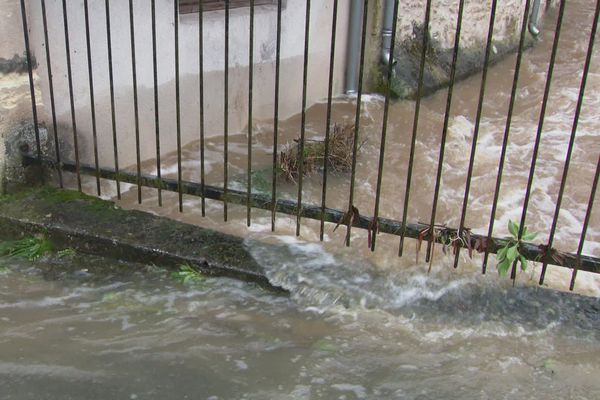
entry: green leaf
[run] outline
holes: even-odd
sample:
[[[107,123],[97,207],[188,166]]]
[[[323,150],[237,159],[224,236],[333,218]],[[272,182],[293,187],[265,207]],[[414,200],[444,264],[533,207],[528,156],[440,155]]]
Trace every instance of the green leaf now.
[[[522,238],[522,240],[527,241],[531,241],[535,239],[538,235],[538,233],[536,232],[532,232],[528,233],[525,233]]]
[[[502,248],[497,252],[497,259],[500,263],[501,262],[506,258],[506,254],[508,250],[508,246],[506,246]]]
[[[521,255],[520,258],[521,267],[522,271],[525,271],[527,269],[528,265],[528,261],[525,257]]]
[[[509,219],[508,227],[509,231],[513,237],[517,238],[518,236],[519,226],[515,223],[510,220]]]
[[[514,245],[510,247],[509,247],[506,255],[506,259],[511,263],[515,261],[519,255],[518,249],[518,245]]]
[[[505,277],[507,274],[511,264],[509,260],[507,259],[505,259],[505,260],[498,264],[497,267],[498,272],[500,277]]]

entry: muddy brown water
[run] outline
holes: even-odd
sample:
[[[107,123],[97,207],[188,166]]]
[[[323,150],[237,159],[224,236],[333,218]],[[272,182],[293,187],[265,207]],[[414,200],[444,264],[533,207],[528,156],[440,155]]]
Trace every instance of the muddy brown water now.
[[[528,230],[540,232],[536,242],[545,243],[550,230],[580,85],[593,13],[593,3],[573,2],[567,7],[545,122],[527,219]],[[520,219],[546,78],[556,19],[556,10],[549,13],[544,22],[544,31],[535,47],[525,52],[495,225],[494,236],[507,236],[507,221]],[[487,234],[499,159],[515,65],[514,55],[491,67],[489,74],[465,226],[480,234]],[[600,102],[600,61],[595,50],[554,245],[561,251],[576,252],[600,149],[597,112]],[[436,222],[452,227],[459,226],[481,79],[479,74],[457,84],[451,114]],[[407,221],[428,223],[430,219],[447,91],[443,90],[422,101]],[[402,220],[415,102],[401,101],[391,105],[385,156],[380,217]],[[177,195],[165,194],[164,206],[159,208],[156,190],[145,189],[142,208],[166,216],[243,236],[271,238],[270,221],[267,212],[253,210],[252,227],[246,228],[244,207],[229,206],[230,222],[224,225],[222,203],[208,201],[207,218],[201,218],[199,211],[200,199],[185,197],[184,214],[179,213]],[[382,118],[384,100],[378,96],[368,95],[363,97],[360,135],[364,143],[358,157],[354,204],[363,215],[373,215],[378,168]],[[324,249],[337,254],[350,252],[383,270],[400,270],[416,263],[415,242],[409,239],[405,259],[397,258],[398,238],[382,235],[374,255],[367,249],[367,233],[353,230],[353,250],[342,248],[344,229],[333,232],[334,225],[326,225]],[[260,120],[253,124],[253,192],[270,193],[273,129],[272,120]],[[246,129],[229,137],[229,187],[241,190],[246,189],[247,143]],[[205,148],[206,184],[223,186],[223,133],[209,132]],[[348,208],[349,173],[333,173],[329,176],[327,206],[344,210]],[[182,148],[182,171],[184,180],[200,182],[200,144],[198,140]],[[307,138],[316,139],[324,137],[327,105],[322,101],[307,110]],[[593,212],[584,248],[584,254],[600,256],[600,212]],[[299,137],[301,118],[300,114],[280,122],[280,151]],[[355,102],[351,99],[334,99],[332,121],[341,124],[354,122]],[[305,179],[303,201],[320,205],[322,176],[316,173]],[[577,287],[581,293],[600,296],[599,280],[592,274],[581,274]],[[568,287],[571,272],[558,268],[550,268],[549,285],[563,290]],[[177,155],[172,153],[162,158],[162,176],[177,178]],[[281,237],[294,234],[295,219],[279,215],[276,235]],[[318,223],[304,219],[301,238],[308,241],[318,241]],[[296,184],[281,181],[278,188],[280,198],[296,199]],[[135,188],[126,187],[122,206],[138,208]],[[438,247],[434,265],[442,269],[452,262],[452,257],[444,255]],[[482,263],[477,255],[473,260],[463,257],[461,265],[471,272]],[[540,265],[534,265],[530,272],[518,278],[524,283],[536,281]],[[156,174],[156,162],[148,159],[141,167],[144,172]],[[104,182],[104,195],[115,199],[115,185]],[[495,273],[493,260],[490,270]]]
[[[458,270],[451,268],[452,257],[436,254],[431,274],[423,260],[415,263],[414,241],[408,241],[405,258],[397,258],[398,238],[381,235],[376,253],[367,250],[366,234],[354,229],[351,248],[343,247],[343,233],[328,224],[324,243],[318,241],[318,222],[304,220],[300,238],[295,238],[295,219],[278,215],[277,233],[270,233],[270,214],[254,209],[251,228],[245,225],[245,207],[230,206],[230,222],[224,224],[222,203],[207,201],[207,218],[200,217],[200,198],[184,197],[184,214],[178,213],[177,194],[164,193],[164,207],[158,208],[156,191],[145,188],[143,206],[136,205],[136,187],[124,185],[123,205],[247,237],[246,246],[265,268],[270,280],[289,289],[290,297],[278,297],[242,282],[216,278],[196,287],[184,287],[153,267],[135,274],[103,276],[88,272],[85,263],[59,280],[44,278],[43,267],[7,260],[0,276],[0,394],[7,399],[127,398],[132,399],[303,399],[446,398],[451,399],[600,398],[599,283],[592,274],[580,274],[576,288],[591,298],[537,287],[538,265],[519,275],[517,286],[497,277],[493,269],[484,277],[479,272],[481,258],[463,259]],[[569,1],[544,132],[528,220],[529,228],[541,232],[540,243],[549,229],[577,97],[593,3]],[[539,43],[525,55],[495,233],[504,236],[508,219],[519,220],[542,96],[556,13],[548,13]],[[490,70],[466,226],[479,233],[486,233],[515,60],[511,56]],[[565,252],[576,249],[600,146],[597,111],[600,103],[600,61],[596,50],[555,244]],[[459,221],[480,80],[476,75],[456,85],[437,222],[455,226]],[[423,100],[408,220],[429,221],[446,94],[444,90]],[[392,105],[383,182],[381,217],[401,218],[414,102],[397,102]],[[358,159],[356,205],[363,214],[373,213],[383,101],[379,96],[364,97],[361,133],[366,140]],[[271,167],[272,121],[254,121],[253,170],[260,172]],[[241,189],[245,186],[246,134],[240,133],[230,136],[230,186]],[[222,141],[217,132],[207,140],[207,183],[222,184]],[[330,177],[327,206],[344,209],[348,203],[349,176],[342,173]],[[199,143],[193,142],[183,147],[183,179],[199,182]],[[307,133],[312,139],[323,135],[326,106],[323,102],[308,109]],[[584,253],[600,256],[599,213],[593,213]],[[332,119],[339,123],[354,120],[352,99],[336,99]],[[306,179],[304,198],[309,203],[319,203],[321,176],[316,174]],[[281,122],[281,143],[290,142],[299,134],[299,115]],[[557,268],[552,270],[547,285],[566,290],[570,274]],[[176,178],[176,154],[163,157],[163,175]],[[282,198],[295,198],[296,185],[282,182],[279,189]],[[115,198],[114,183],[103,182],[104,196]],[[153,159],[142,165],[145,172],[153,172]],[[260,244],[266,241],[279,243],[278,250]],[[84,185],[93,194],[95,184],[92,178]],[[255,176],[256,192],[266,189]]]

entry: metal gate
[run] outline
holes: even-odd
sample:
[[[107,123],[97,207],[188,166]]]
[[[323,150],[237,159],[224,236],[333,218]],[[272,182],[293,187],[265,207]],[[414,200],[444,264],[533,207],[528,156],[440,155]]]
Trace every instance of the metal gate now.
[[[124,171],[119,165],[119,131],[116,119],[114,78],[123,71],[116,69],[112,51],[115,42],[110,11],[113,1],[83,0],[88,80],[77,83],[72,71],[73,55],[69,45],[73,38],[66,0],[62,0],[62,21],[48,21],[46,0],[30,0],[26,10],[26,0],[21,0],[25,44],[29,70],[33,117],[36,130],[37,150],[24,156],[28,162],[40,163],[56,170],[59,182],[63,187],[63,172],[75,173],[79,190],[82,190],[81,175],[95,176],[97,195],[101,194],[101,178],[114,181],[120,199],[122,181],[136,185],[138,200],[142,203],[142,187],[156,188],[161,205],[163,190],[179,193],[179,210],[184,211],[183,194],[202,198],[202,214],[205,215],[205,199],[220,200],[224,206],[224,221],[228,218],[228,203],[247,207],[247,223],[251,223],[251,209],[257,208],[271,211],[271,227],[275,231],[277,212],[295,216],[298,236],[303,219],[308,218],[320,221],[322,240],[325,222],[346,226],[346,245],[350,245],[351,228],[369,230],[369,246],[375,251],[377,233],[400,236],[398,252],[402,256],[406,237],[427,242],[427,260],[436,243],[452,246],[454,254],[454,266],[458,266],[461,249],[484,253],[482,271],[486,272],[489,253],[500,253],[499,259],[509,259],[514,280],[518,261],[533,260],[543,264],[539,284],[544,282],[548,263],[573,269],[570,286],[572,290],[578,270],[600,273],[600,259],[582,254],[597,187],[600,168],[600,157],[596,166],[590,194],[577,250],[571,253],[561,252],[554,248],[554,240],[583,102],[593,51],[600,6],[597,1],[587,51],[567,153],[560,176],[560,189],[554,204],[555,210],[547,242],[541,245],[527,242],[532,237],[525,228],[546,114],[558,51],[566,0],[560,2],[551,55],[546,75],[543,101],[538,123],[526,192],[522,203],[519,223],[512,226],[513,240],[494,237],[497,207],[511,130],[513,113],[525,51],[529,17],[534,0],[526,0],[524,15],[520,19],[520,37],[506,124],[496,177],[487,234],[477,235],[464,225],[469,207],[473,171],[493,45],[492,41],[498,1],[492,0],[476,118],[468,165],[464,178],[466,182],[459,226],[452,227],[438,225],[436,218],[445,163],[446,140],[457,73],[465,0],[459,0],[456,29],[444,121],[436,171],[429,178],[435,180],[430,220],[424,223],[408,220],[415,153],[423,94],[425,61],[430,39],[429,29],[435,1],[427,0],[415,107],[403,200],[403,212],[398,219],[382,218],[379,213],[391,97],[389,87],[385,91],[374,209],[370,215],[361,215],[355,206],[358,136],[362,128],[360,114],[363,106],[366,44],[369,39],[367,11],[362,14],[359,73],[351,164],[348,177],[350,183],[346,207],[327,208],[328,162],[322,164],[321,204],[307,204],[303,199],[306,133],[307,92],[310,87],[308,72],[310,35],[311,0],[305,1],[304,48],[302,83],[301,128],[298,140],[297,200],[282,199],[278,195],[281,145],[278,141],[281,85],[280,65],[283,1],[277,0],[275,18],[276,36],[273,102],[273,137],[271,194],[252,193],[253,84],[255,17],[255,0],[249,0],[248,53],[248,142],[246,191],[229,188],[229,83],[231,29],[230,20],[232,0],[224,0],[224,34],[221,45],[224,56],[224,114],[222,166],[224,178],[222,186],[208,185],[205,180],[205,132],[204,115],[207,103],[214,100],[205,92],[203,22],[203,0],[198,1],[198,42],[199,100],[200,179],[196,182],[184,180],[182,174],[182,155],[180,81],[180,13],[178,0],[172,3],[173,38],[166,40],[157,34],[156,0],[150,2],[151,17],[152,65],[144,67],[152,71],[154,84],[153,91],[156,132],[140,132],[137,74],[141,66],[136,63],[136,40],[134,2],[129,0],[129,25],[133,104],[135,123],[136,173]],[[114,168],[100,167],[93,80],[99,79],[93,69],[91,54],[94,44],[90,34],[90,19],[101,15],[90,15],[88,2],[105,7],[106,35],[109,67],[111,132],[114,152]],[[161,145],[159,131],[159,94],[157,80],[157,50],[158,46],[172,46],[174,67],[177,162],[177,180],[161,176]],[[45,55],[37,60],[46,66],[48,83],[55,157],[42,156],[31,49],[27,14],[33,10],[42,15]],[[74,86],[87,84],[93,136],[93,163],[86,163],[80,158]],[[330,50],[326,124],[324,128],[325,161],[330,151],[329,142],[332,131],[331,111],[334,94],[334,70],[336,63],[338,0],[332,0],[331,31],[327,39]],[[153,175],[143,174],[141,168],[140,141],[155,140],[157,173]],[[53,63],[66,63],[69,99],[56,99],[53,92]],[[55,105],[59,101],[68,101],[70,105],[71,125],[67,131],[58,126]],[[49,29],[59,24],[64,32],[64,54],[52,49],[59,46],[49,40]],[[74,160],[61,158],[60,135],[72,134]],[[397,20],[403,1],[394,3],[391,48],[395,46]],[[387,82],[392,82],[395,57],[390,57],[384,68]],[[507,251],[517,251],[519,258],[507,258]],[[369,10],[369,0],[364,0],[363,9]]]

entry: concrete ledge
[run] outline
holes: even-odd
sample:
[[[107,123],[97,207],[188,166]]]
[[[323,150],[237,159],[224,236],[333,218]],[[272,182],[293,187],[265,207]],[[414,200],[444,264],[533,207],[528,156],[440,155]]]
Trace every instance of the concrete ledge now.
[[[269,289],[282,290],[270,284],[262,268],[243,246],[243,239],[139,211],[121,210],[112,203],[76,192],[43,188],[0,198],[0,239],[13,239],[25,234],[45,233],[57,249],[72,248],[79,252],[146,264],[153,263],[162,267],[173,268],[186,263],[209,275],[231,277],[254,282]]]

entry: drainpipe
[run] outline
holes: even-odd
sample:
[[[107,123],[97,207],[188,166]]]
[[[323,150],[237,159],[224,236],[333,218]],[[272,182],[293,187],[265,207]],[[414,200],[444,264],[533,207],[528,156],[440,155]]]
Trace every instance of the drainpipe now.
[[[530,33],[534,36],[538,36],[540,33],[539,26],[538,28],[539,17],[541,5],[541,0],[534,0],[532,12],[530,19],[529,25],[529,29]]]
[[[346,62],[346,73],[345,80],[346,94],[356,94],[357,90],[358,70],[360,59],[361,32],[364,3],[363,0],[351,0],[348,39],[348,48]]]
[[[391,43],[392,33],[394,18],[394,7],[396,0],[385,0],[384,8],[383,13],[382,36],[382,40],[381,61],[383,65],[388,66],[390,57],[393,57],[393,50],[391,47]],[[396,60],[393,60],[393,64],[396,65]]]

